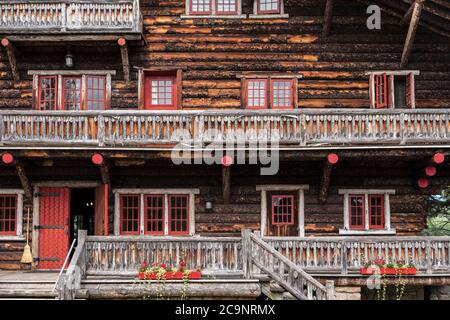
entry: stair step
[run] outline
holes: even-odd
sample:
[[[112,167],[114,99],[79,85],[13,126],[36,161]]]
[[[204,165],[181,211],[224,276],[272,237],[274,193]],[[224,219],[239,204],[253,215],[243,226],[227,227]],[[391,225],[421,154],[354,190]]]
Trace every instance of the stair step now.
[[[298,300],[297,298],[290,293],[286,291],[287,292],[285,292],[282,294],[283,298],[282,300]]]
[[[57,295],[56,293],[52,293],[52,291],[50,290],[40,290],[36,289],[30,290],[10,289],[12,290],[4,289],[0,289],[0,299],[9,298],[40,298],[38,299],[44,298],[55,299]]]
[[[271,281],[270,284],[270,291],[274,293],[281,293],[285,292],[285,289],[282,287],[277,283],[273,281]]]

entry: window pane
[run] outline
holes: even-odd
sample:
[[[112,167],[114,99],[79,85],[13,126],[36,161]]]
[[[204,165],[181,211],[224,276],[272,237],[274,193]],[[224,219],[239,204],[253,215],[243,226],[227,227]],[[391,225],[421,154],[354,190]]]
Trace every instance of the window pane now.
[[[64,110],[81,110],[81,78],[63,78],[63,107]]]
[[[190,12],[195,14],[196,13],[211,13],[211,0],[191,0],[191,5]]]
[[[146,219],[145,228],[145,232],[149,234],[164,234],[164,195],[147,195],[145,198],[145,215]]]
[[[292,80],[273,80],[272,85],[272,104],[273,108],[292,108],[292,98],[291,96]]]
[[[14,234],[16,233],[17,199],[17,195],[0,195],[0,234]]]
[[[280,11],[279,6],[279,0],[258,0],[259,7],[258,8],[259,12],[272,12],[276,13]]]
[[[188,234],[189,232],[188,226],[189,222],[189,210],[188,206],[189,196],[187,195],[169,195],[168,202],[169,200],[169,234]]]
[[[169,78],[167,79],[155,79],[151,80],[151,106],[174,106],[173,95],[173,91],[174,79]]]
[[[122,228],[121,229],[122,233],[126,233],[137,234],[139,233],[139,224],[140,206],[139,195],[121,195],[121,224]]]
[[[351,195],[349,197],[350,223],[350,227],[353,228],[360,229],[365,227],[364,218],[364,196],[362,195]]]
[[[217,0],[217,13],[223,14],[232,13],[236,13],[237,11],[237,0]]]
[[[294,223],[294,195],[272,195],[272,225],[288,225]]]
[[[259,107],[260,108],[268,107],[266,105],[266,82],[268,82],[264,79],[260,79],[262,80],[248,80],[247,85],[247,106],[251,108],[253,107],[255,108]]]
[[[106,78],[103,76],[86,76],[87,86],[87,110],[104,110],[106,107]]]
[[[57,110],[57,76],[40,76],[39,79],[39,110]]]
[[[369,198],[369,205],[370,227],[372,228],[384,228],[384,196],[382,195],[370,195]]]

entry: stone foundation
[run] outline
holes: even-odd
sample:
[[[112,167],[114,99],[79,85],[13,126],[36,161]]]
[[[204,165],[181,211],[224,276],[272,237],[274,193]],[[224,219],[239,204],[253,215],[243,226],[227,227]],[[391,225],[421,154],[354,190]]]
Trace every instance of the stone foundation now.
[[[361,287],[353,286],[351,287],[335,287],[336,300],[361,300]]]
[[[434,286],[430,288],[430,300],[450,300],[450,286]]]

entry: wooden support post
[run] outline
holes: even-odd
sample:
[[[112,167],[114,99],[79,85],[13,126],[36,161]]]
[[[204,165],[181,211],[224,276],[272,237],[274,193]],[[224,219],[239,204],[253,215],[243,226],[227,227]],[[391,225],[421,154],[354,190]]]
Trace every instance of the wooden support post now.
[[[412,11],[411,18],[407,35],[402,55],[401,62],[401,67],[404,68],[408,63],[409,58],[414,42],[414,40],[418,27],[424,0],[416,0],[414,3],[414,8]]]
[[[325,285],[326,290],[327,300],[335,300],[335,294],[334,281],[332,280],[326,280]]]
[[[411,20],[412,14],[415,6],[415,2],[413,2],[410,6],[409,8],[403,17],[400,23],[402,27],[404,27],[408,26]]]
[[[124,79],[127,83],[131,81],[130,72],[130,67],[128,49],[127,43],[125,38],[119,38],[118,40],[118,44],[120,48],[121,52],[122,62],[123,67]]]
[[[322,38],[324,38],[328,37],[329,33],[330,33],[332,21],[334,0],[327,0],[326,5],[324,17],[323,27],[322,34]]]
[[[17,65],[16,60],[15,54],[15,50],[8,38],[3,38],[1,41],[2,46],[5,47],[7,54],[12,74],[13,80],[17,82],[20,81],[20,76]]]
[[[224,204],[228,204],[230,203],[231,193],[231,167],[229,166],[222,166],[222,184],[223,202]]]
[[[32,201],[33,197],[33,194],[31,185],[27,176],[26,173],[23,163],[16,159],[14,159],[14,157],[11,153],[7,152],[6,152],[2,154],[2,162],[5,164],[10,165],[14,165],[15,168],[20,180],[22,187],[24,191],[25,198],[29,201]]]
[[[325,203],[327,199],[330,184],[331,180],[331,176],[333,165],[335,165],[339,160],[339,159],[338,155],[332,153],[327,156],[327,160],[325,161],[323,169],[321,182],[319,194],[319,200],[321,203]]]

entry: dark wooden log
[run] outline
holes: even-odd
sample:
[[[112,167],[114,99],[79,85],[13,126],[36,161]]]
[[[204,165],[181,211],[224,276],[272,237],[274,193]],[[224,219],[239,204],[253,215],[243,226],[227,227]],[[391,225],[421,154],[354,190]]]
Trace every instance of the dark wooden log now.
[[[230,203],[231,193],[231,166],[227,166],[223,165],[222,168],[222,184],[223,202],[224,204],[228,204]]]
[[[326,38],[329,35],[331,28],[333,14],[333,10],[334,0],[327,0],[326,5],[324,17],[324,20],[322,34],[322,38]]]
[[[17,65],[15,53],[15,50],[8,38],[3,38],[1,41],[2,46],[6,49],[7,54],[11,70],[11,71],[14,81],[19,82],[20,80],[20,76]]]
[[[330,186],[332,169],[334,165],[338,162],[339,158],[337,154],[332,153],[327,156],[327,160],[325,161],[323,169],[321,182],[319,194],[319,201],[323,203],[325,203],[327,199],[329,187]]]
[[[130,72],[130,67],[128,49],[127,43],[125,37],[124,39],[123,37],[118,39],[118,44],[120,48],[121,54],[124,77],[125,82],[129,83],[131,79]]]
[[[419,23],[420,18],[424,0],[416,0],[414,4],[414,8],[412,14],[410,23],[403,51],[401,61],[401,68],[405,67],[408,63],[410,54],[413,47],[415,37]]]

